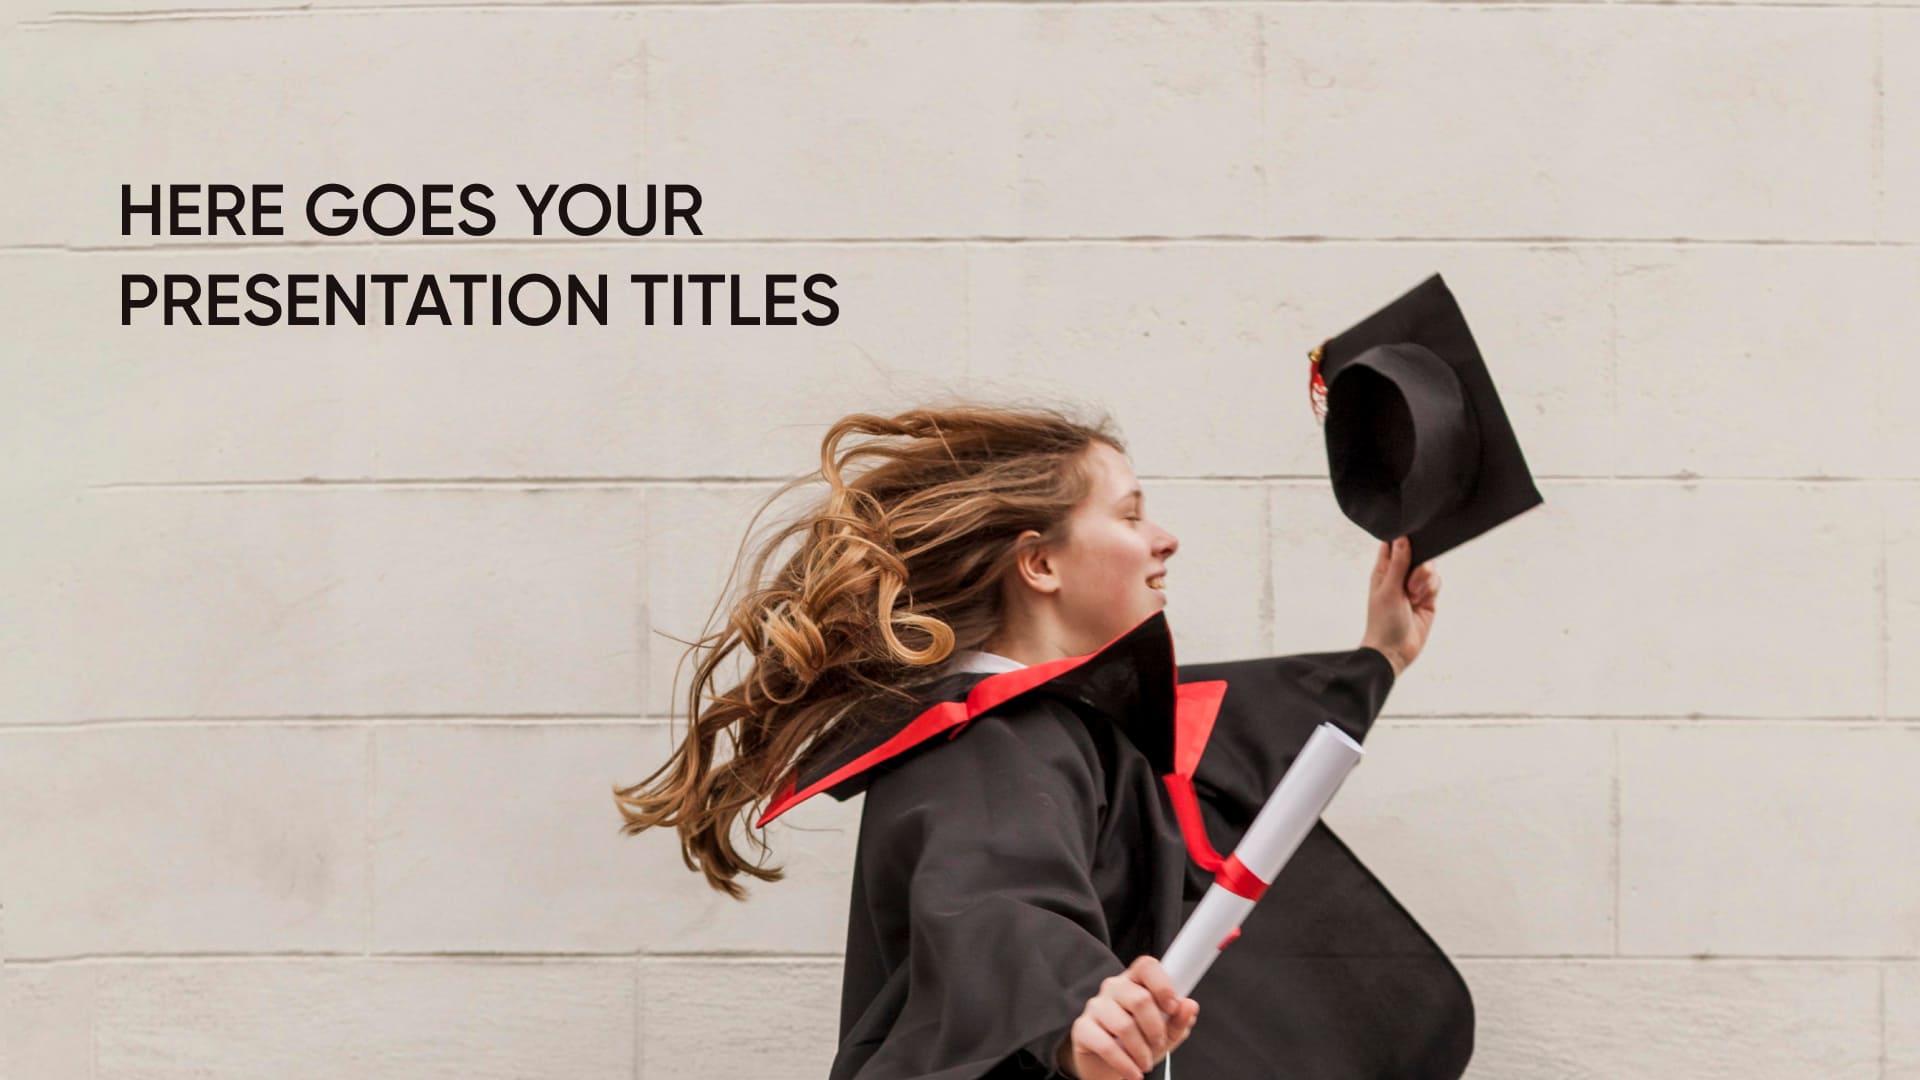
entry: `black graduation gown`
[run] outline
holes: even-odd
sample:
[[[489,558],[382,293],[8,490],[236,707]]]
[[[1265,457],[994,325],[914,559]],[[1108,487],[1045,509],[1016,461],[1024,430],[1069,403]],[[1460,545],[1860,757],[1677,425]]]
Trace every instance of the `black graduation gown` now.
[[[1230,851],[1315,727],[1327,719],[1361,741],[1379,712],[1395,677],[1385,655],[1367,648],[1176,668],[1165,615],[1156,613],[1097,652],[998,674],[953,673],[926,686],[909,708],[879,708],[808,755],[769,805],[761,824],[821,790],[841,800],[865,792],[851,894],[837,1053],[829,1080],[965,1080],[1053,1075],[1051,1054],[1101,983],[1143,953],[1160,957],[1214,876],[1201,865]],[[1317,824],[1194,992],[1202,1010],[1193,1035],[1171,1055],[1177,1080],[1275,1077],[1457,1079],[1472,1052],[1474,1014],[1468,989],[1445,954],[1324,823]]]

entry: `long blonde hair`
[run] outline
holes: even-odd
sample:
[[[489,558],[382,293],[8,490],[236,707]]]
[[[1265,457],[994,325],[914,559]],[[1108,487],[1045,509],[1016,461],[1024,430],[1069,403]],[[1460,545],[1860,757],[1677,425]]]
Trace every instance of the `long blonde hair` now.
[[[820,470],[785,486],[766,501],[761,513],[800,484],[824,480],[826,493],[809,512],[777,530],[755,550],[743,591],[720,628],[691,643],[682,661],[696,661],[685,701],[688,731],[667,761],[641,783],[614,791],[627,835],[660,825],[677,829],[684,863],[717,890],[742,899],[739,874],[777,882],[783,872],[749,863],[733,843],[734,820],[751,818],[805,751],[876,697],[909,697],[906,688],[929,677],[955,650],[981,647],[1002,619],[1002,581],[1022,546],[1022,532],[1035,529],[1043,542],[1063,539],[1068,515],[1090,488],[1084,455],[1097,440],[1125,452],[1107,417],[1085,424],[1056,409],[966,406],[914,409],[891,417],[854,413],[833,424],[822,442]],[[749,666],[737,685],[720,692],[723,663],[743,649]],[[777,549],[795,539],[799,547],[770,578],[766,570]],[[725,761],[716,754],[722,734],[732,743]],[[765,839],[749,833],[756,849],[767,852]]]

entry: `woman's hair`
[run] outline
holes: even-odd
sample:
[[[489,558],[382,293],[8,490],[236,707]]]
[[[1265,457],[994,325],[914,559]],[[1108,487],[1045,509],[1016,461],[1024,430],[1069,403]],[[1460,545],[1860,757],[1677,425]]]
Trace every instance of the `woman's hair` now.
[[[1044,541],[1063,540],[1068,514],[1090,488],[1084,455],[1096,441],[1125,450],[1107,418],[1084,424],[1055,409],[966,406],[915,409],[890,417],[854,413],[833,424],[822,441],[820,470],[786,484],[765,502],[753,520],[801,483],[825,481],[821,501],[756,547],[742,593],[731,605],[724,627],[690,643],[683,660],[695,659],[695,675],[684,700],[690,728],[669,759],[638,785],[614,789],[628,835],[656,826],[676,827],[687,868],[704,873],[711,887],[740,899],[739,873],[777,882],[783,871],[749,864],[733,843],[733,823],[757,810],[811,745],[859,715],[859,707],[883,695],[911,700],[907,687],[928,679],[955,650],[981,647],[1002,619],[1002,582],[1015,559],[1024,530],[1036,530]],[[746,671],[737,684],[722,691],[722,666],[741,649]],[[798,547],[769,578],[767,568],[781,547],[797,539]],[[732,744],[726,761],[716,754],[722,735]],[[764,838],[752,835],[756,848],[768,851]]]

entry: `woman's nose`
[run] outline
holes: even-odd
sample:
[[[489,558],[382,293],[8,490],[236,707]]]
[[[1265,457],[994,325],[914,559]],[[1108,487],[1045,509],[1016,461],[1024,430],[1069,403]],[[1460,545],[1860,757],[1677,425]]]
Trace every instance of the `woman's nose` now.
[[[1157,555],[1162,558],[1170,557],[1178,550],[1179,542],[1176,536],[1170,532],[1163,529],[1160,544],[1156,551]]]

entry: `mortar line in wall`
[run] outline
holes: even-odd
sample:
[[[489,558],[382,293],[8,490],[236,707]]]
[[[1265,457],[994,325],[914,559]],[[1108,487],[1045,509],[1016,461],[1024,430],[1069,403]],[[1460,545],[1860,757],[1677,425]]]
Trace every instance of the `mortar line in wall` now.
[[[385,491],[403,490],[440,491],[500,489],[533,491],[554,488],[602,488],[612,491],[639,486],[662,487],[723,487],[773,486],[788,478],[771,476],[659,476],[633,475],[598,477],[538,476],[514,477],[432,477],[259,479],[247,480],[125,481],[87,485],[87,492],[230,491],[326,490],[344,488],[363,488]],[[1682,473],[1670,475],[1624,476],[1615,475],[1535,474],[1535,481],[1600,486],[1695,486],[1702,484],[1769,486],[1920,485],[1920,477],[1853,477],[1831,476],[1773,477],[1718,476]],[[1204,485],[1240,485],[1264,483],[1276,486],[1325,486],[1328,477],[1314,474],[1212,474],[1141,475],[1144,482]]]
[[[1505,728],[1516,727],[1544,727],[1606,723],[1627,727],[1671,727],[1686,728],[1780,726],[1848,728],[1865,732],[1879,732],[1887,726],[1877,716],[1739,716],[1730,714],[1625,716],[1617,714],[1586,714],[1556,713],[1552,715],[1488,714],[1483,711],[1474,713],[1440,714],[1394,714],[1381,720],[1386,725]],[[1895,726],[1920,727],[1920,719],[1899,718],[1887,722]]]
[[[713,961],[734,962],[746,964],[799,962],[816,963],[838,962],[844,959],[844,951],[808,951],[772,952],[763,950],[709,951],[693,950],[643,951],[636,955],[642,962],[702,962]]]
[[[426,12],[481,13],[555,11],[584,12],[630,12],[654,9],[683,10],[716,7],[842,8],[907,6],[933,7],[1126,7],[1164,4],[1166,0],[536,0],[525,3],[401,3],[386,5],[342,5],[335,7],[287,6],[246,9],[167,9],[52,13],[46,18],[20,21],[22,27],[36,29],[63,24],[265,19],[304,16],[355,16]],[[1199,9],[1280,6],[1309,7],[1427,7],[1516,10],[1585,9],[1643,6],[1674,7],[1672,0],[1531,0],[1509,3],[1462,3],[1457,0],[1209,0],[1183,5]],[[1691,0],[1682,7],[1828,10],[1910,8],[1910,3],[1814,2],[1810,0]]]
[[[116,964],[262,964],[295,962],[423,964],[440,963],[493,963],[531,966],[570,962],[582,964],[709,963],[749,965],[839,963],[845,954],[837,952],[529,952],[379,952],[368,954],[353,952],[171,953],[90,953],[59,956],[8,958],[8,967],[45,968]],[[1653,954],[1559,953],[1521,954],[1454,951],[1454,959],[1492,963],[1579,962],[1619,966],[1628,964],[1721,965],[1762,963],[1792,965],[1867,965],[1883,972],[1888,966],[1920,964],[1920,958],[1902,954],[1847,956],[1721,953],[1690,955]]]
[[[470,713],[448,714],[425,714],[383,713],[377,716],[352,715],[334,716],[307,714],[271,716],[165,716],[90,718],[66,722],[0,723],[0,738],[8,734],[56,734],[64,732],[109,729],[247,727],[312,728],[403,727],[482,727],[639,726],[667,724],[670,717],[638,714],[617,716],[579,716],[562,713],[496,715]]]
[[[1453,246],[1701,248],[1748,247],[1906,249],[1920,247],[1920,240],[1811,240],[1770,238],[1586,237],[1549,235],[1474,237],[1378,237],[1313,235],[1197,234],[1184,236],[1162,235],[1021,237],[974,236],[665,238],[661,239],[576,237],[495,237],[467,240],[398,237],[376,241],[277,240],[270,242],[236,241],[189,241],[142,244],[0,244],[0,254],[132,255],[149,254],[176,257],[195,253],[366,252],[390,252],[397,248],[469,252],[550,248],[557,253],[603,248],[847,247],[1022,246],[1309,246],[1332,245],[1393,247]],[[795,6],[795,0],[763,0],[783,8]],[[1424,0],[1390,0],[1398,8]],[[919,7],[931,0],[899,0]],[[1582,7],[1604,0],[1579,0]],[[1070,0],[1078,7],[1087,0]]]
[[[1610,966],[1655,965],[1726,966],[1748,964],[1775,964],[1791,966],[1842,966],[1865,967],[1882,972],[1889,964],[1914,962],[1915,958],[1907,956],[1813,956],[1721,953],[1694,955],[1648,954],[1623,954],[1618,956],[1602,954],[1476,954],[1468,952],[1449,952],[1451,958],[1478,962],[1511,964],[1573,962]]]
[[[546,963],[581,963],[585,965],[608,965],[652,959],[738,959],[742,961],[837,961],[842,953],[755,953],[746,950],[735,953],[652,953],[638,949],[615,951],[423,951],[414,954],[407,951],[260,951],[256,953],[162,953],[156,950],[139,953],[71,953],[41,957],[12,957],[7,967],[83,967],[87,965],[170,965],[174,963],[203,963],[207,965],[247,965],[251,963],[291,963],[298,960],[319,963],[391,963],[395,965],[421,965],[425,963],[502,963],[531,966]]]

